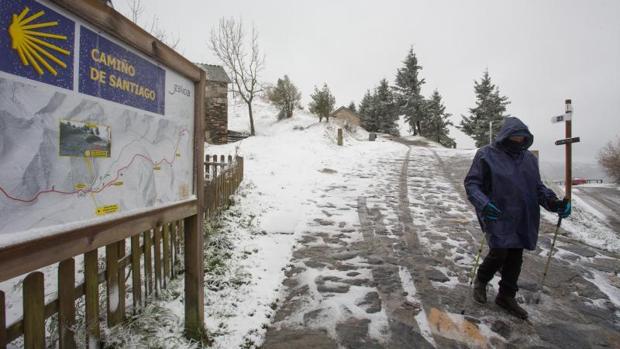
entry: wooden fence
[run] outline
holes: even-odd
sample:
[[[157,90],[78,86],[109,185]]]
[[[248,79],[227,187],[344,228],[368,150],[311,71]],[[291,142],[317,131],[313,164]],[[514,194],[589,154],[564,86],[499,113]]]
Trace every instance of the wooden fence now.
[[[223,155],[205,155],[205,176],[206,180],[204,189],[205,191],[205,214],[207,218],[216,214],[222,209],[226,208],[229,204],[230,197],[236,190],[243,179],[244,167],[243,158],[238,156],[234,157],[230,155],[227,157]]]
[[[100,319],[104,319],[109,329],[125,320],[127,311],[137,314],[150,298],[156,297],[181,271],[185,263],[180,260],[187,218],[158,224],[149,229],[104,246],[105,268],[99,268],[99,249],[83,252],[84,281],[76,286],[76,268],[75,257],[64,260],[57,264],[57,298],[45,304],[44,274],[40,271],[31,272],[23,279],[23,317],[10,324],[5,323],[7,306],[4,292],[0,291],[0,349],[5,349],[8,344],[23,336],[24,348],[46,348],[45,321],[57,313],[58,348],[98,347],[101,336],[101,326]],[[207,219],[227,206],[230,197],[236,190],[243,179],[243,158],[237,157],[212,156],[207,155],[205,163],[205,192],[206,198],[204,215]],[[76,301],[84,297],[83,326],[77,326]],[[99,292],[101,283],[105,286],[105,312],[100,311]],[[76,343],[76,328],[85,328],[85,343]],[[131,304],[126,304],[127,299]]]

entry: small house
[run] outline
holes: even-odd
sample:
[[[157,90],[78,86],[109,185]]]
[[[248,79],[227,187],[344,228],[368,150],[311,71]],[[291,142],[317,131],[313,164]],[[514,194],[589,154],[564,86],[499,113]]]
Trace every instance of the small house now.
[[[359,114],[346,107],[342,106],[332,113],[331,117],[337,120],[340,120],[345,125],[356,126],[360,126],[361,122],[361,118]]]
[[[228,142],[228,86],[231,82],[223,67],[215,65],[197,63],[197,65],[203,69],[206,73],[205,102],[205,142],[212,144],[224,144]]]

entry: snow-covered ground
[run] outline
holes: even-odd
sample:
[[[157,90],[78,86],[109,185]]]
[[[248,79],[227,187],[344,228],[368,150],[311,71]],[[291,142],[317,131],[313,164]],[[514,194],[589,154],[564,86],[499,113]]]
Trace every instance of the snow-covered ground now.
[[[260,343],[273,313],[286,268],[300,233],[309,229],[307,222],[316,216],[308,204],[311,199],[319,200],[318,189],[342,179],[342,174],[372,165],[367,159],[405,150],[405,146],[380,138],[373,142],[368,141],[368,133],[362,129],[344,133],[344,146],[337,146],[337,120],[319,124],[318,118],[304,111],[297,111],[292,119],[276,121],[277,110],[268,104],[258,102],[254,107],[256,135],[240,142],[221,146],[208,145],[204,152],[208,154],[238,154],[244,157],[245,165],[244,183],[236,200],[243,215],[229,223],[237,229],[233,232],[234,248],[231,268],[242,274],[251,275],[250,281],[233,290],[225,289],[218,292],[206,292],[206,320],[208,329],[217,334],[213,339],[215,348],[236,348],[245,343]],[[249,131],[247,112],[244,104],[234,104],[230,107],[229,128],[238,131]],[[240,224],[245,227],[240,229],[239,221],[249,221],[253,224]]]
[[[601,249],[616,253],[620,253],[620,232],[616,231],[610,223],[609,219],[616,219],[619,212],[615,212],[615,217],[612,217],[613,213],[601,207],[596,207],[588,201],[584,193],[581,192],[580,187],[574,186],[572,196],[572,213],[570,217],[562,221],[562,226],[567,232],[571,238]],[[557,223],[557,215],[541,210],[542,217],[548,221],[553,223]],[[548,182],[547,185],[560,195],[564,192],[563,187]],[[607,185],[601,187],[611,191],[618,189],[613,186]],[[615,205],[620,206],[620,202]]]

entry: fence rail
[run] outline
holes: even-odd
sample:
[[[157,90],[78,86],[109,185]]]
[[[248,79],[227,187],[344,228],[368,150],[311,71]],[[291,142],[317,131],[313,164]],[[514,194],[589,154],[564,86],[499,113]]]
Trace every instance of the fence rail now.
[[[127,310],[137,315],[150,299],[159,295],[184,267],[179,255],[185,239],[187,221],[194,212],[188,212],[184,218],[163,222],[163,216],[149,229],[125,235],[121,239],[92,250],[84,250],[58,263],[56,269],[57,297],[45,304],[44,274],[36,268],[24,271],[21,275],[27,274],[23,281],[23,317],[7,325],[7,301],[5,292],[0,289],[0,349],[5,349],[8,344],[22,337],[24,348],[42,348],[46,346],[45,321],[57,313],[58,348],[98,347],[101,337],[102,318],[109,329],[125,321]],[[206,202],[204,216],[208,219],[229,205],[230,197],[237,189],[243,178],[243,157],[207,155],[205,163],[205,188]],[[85,331],[85,343],[76,343],[77,316],[76,301],[82,298],[84,302],[82,323]],[[79,255],[83,255],[83,282],[76,285],[76,264],[75,257]],[[105,285],[105,309],[100,309],[100,285]],[[105,267],[100,267],[100,254],[103,250],[102,260]],[[125,300],[131,301],[129,307]],[[14,254],[20,253],[18,248]]]

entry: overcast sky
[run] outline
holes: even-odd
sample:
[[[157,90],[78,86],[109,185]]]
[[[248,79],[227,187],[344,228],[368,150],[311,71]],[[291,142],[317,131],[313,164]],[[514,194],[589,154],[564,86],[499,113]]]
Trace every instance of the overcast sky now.
[[[550,117],[564,113],[564,99],[572,97],[574,108],[574,136],[581,136],[582,142],[574,147],[575,157],[580,160],[593,160],[600,148],[620,134],[620,0],[516,0],[512,1],[486,0],[453,1],[421,0],[323,0],[303,1],[281,0],[211,0],[143,0],[145,8],[144,22],[157,15],[163,28],[180,37],[179,51],[193,61],[217,63],[207,46],[208,34],[222,16],[242,18],[248,26],[254,24],[260,33],[259,42],[266,56],[266,68],[262,75],[263,81],[272,82],[286,73],[302,91],[305,105],[314,86],[326,82],[335,94],[338,105],[346,105],[351,101],[358,103],[366,90],[375,87],[383,77],[393,82],[396,71],[412,45],[423,68],[421,75],[427,80],[422,92],[427,96],[438,89],[455,123],[475,104],[473,84],[487,68],[493,81],[510,100],[509,113],[522,119],[536,136],[533,148],[540,149],[543,159],[562,159],[563,150],[552,143],[563,136],[563,125],[550,123]],[[473,141],[454,129],[453,133],[460,148],[473,147]],[[114,0],[115,7],[126,14],[127,0]]]

